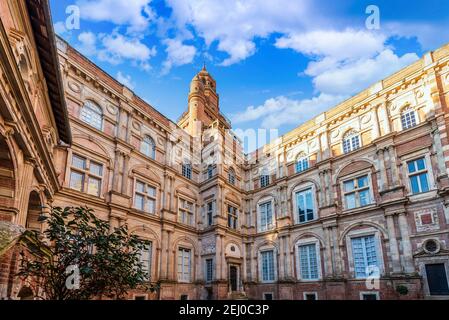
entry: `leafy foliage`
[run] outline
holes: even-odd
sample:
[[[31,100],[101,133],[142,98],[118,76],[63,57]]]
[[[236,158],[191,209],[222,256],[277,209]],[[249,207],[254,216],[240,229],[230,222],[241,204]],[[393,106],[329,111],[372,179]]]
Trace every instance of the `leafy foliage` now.
[[[149,278],[140,261],[140,252],[148,247],[150,243],[139,238],[135,235],[129,235],[126,225],[112,229],[109,223],[96,217],[92,209],[81,207],[68,207],[64,208],[54,207],[46,221],[48,225],[43,235],[36,232],[29,232],[25,235],[32,240],[33,245],[28,247],[28,254],[22,253],[22,261],[18,276],[37,287],[34,292],[42,292],[36,296],[42,299],[60,300],[75,299],[91,299],[97,297],[105,297],[119,299],[123,299],[128,290],[137,288],[152,291],[157,290],[158,286],[150,283]],[[67,273],[71,266],[76,266],[79,271],[79,286],[73,288],[65,282],[70,282],[74,274]],[[48,252],[44,256],[41,252]]]

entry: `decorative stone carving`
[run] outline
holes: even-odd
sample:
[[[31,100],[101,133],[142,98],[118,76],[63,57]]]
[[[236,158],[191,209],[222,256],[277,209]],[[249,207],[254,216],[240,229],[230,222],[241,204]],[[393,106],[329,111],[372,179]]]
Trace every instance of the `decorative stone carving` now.
[[[216,249],[216,247],[215,242],[213,238],[207,238],[202,241],[202,254],[208,254],[215,253]]]
[[[80,93],[81,89],[80,85],[77,83],[73,81],[68,81],[68,86],[70,90],[76,93]]]
[[[108,105],[106,108],[109,113],[113,115],[116,115],[118,113],[118,109],[114,106],[112,105]]]
[[[439,228],[439,221],[437,211],[435,208],[427,208],[415,212],[414,215],[417,232],[423,232],[427,231],[438,230]]]

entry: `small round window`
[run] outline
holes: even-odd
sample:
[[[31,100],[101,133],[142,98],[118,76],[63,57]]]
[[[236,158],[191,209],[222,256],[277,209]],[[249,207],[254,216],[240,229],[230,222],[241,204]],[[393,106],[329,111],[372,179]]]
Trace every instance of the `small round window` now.
[[[428,253],[434,254],[438,253],[440,249],[440,245],[439,244],[436,240],[432,239],[428,240],[424,243],[424,250]]]

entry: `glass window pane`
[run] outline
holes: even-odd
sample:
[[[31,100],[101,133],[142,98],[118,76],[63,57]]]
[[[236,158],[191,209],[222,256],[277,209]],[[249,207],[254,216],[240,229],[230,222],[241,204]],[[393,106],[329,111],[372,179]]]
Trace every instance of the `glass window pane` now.
[[[355,189],[355,187],[354,180],[348,180],[350,181],[345,181],[344,184],[344,190],[345,192],[349,192]]]
[[[415,166],[415,161],[409,161],[408,163],[407,161],[408,172],[411,173],[415,172],[416,171]]]
[[[90,177],[89,176],[88,185],[88,193],[94,195],[99,196],[100,194],[101,180],[96,178]]]
[[[425,173],[423,173],[419,175],[419,178],[421,186],[421,192],[425,192],[429,191],[429,187],[428,183],[427,174]]]
[[[90,164],[90,172],[95,175],[100,176],[102,175],[102,165],[91,161]]]
[[[152,197],[156,197],[156,189],[154,187],[148,186],[147,189],[147,194]]]
[[[370,204],[371,201],[370,200],[369,190],[364,190],[359,192],[360,204],[360,206],[364,206]]]
[[[347,209],[351,209],[356,207],[356,203],[355,194],[355,193],[345,195],[345,197],[346,205]]]
[[[86,159],[82,157],[76,156],[78,155],[73,155],[72,158],[72,166],[77,168],[82,169],[84,170],[86,167]]]
[[[357,179],[358,188],[362,188],[363,187],[368,186],[368,177],[366,176],[362,176]]]
[[[83,191],[84,179],[84,174],[76,172],[77,171],[73,171],[71,172],[70,181],[70,188],[80,191]]]
[[[416,176],[411,176],[410,178],[412,193],[419,193],[420,191],[418,179],[418,176],[414,175]]]
[[[135,197],[135,206],[138,210],[142,210],[143,212],[144,208],[144,197],[142,195],[136,194]]]
[[[145,184],[141,182],[137,181],[136,184],[136,191],[139,192],[144,193],[145,191],[144,192],[145,188]]]
[[[147,200],[148,204],[148,209],[147,209],[149,213],[154,214],[155,212],[155,200],[149,199]]]
[[[425,163],[424,158],[419,158],[421,159],[416,160],[417,168],[419,170],[424,170],[425,168]]]

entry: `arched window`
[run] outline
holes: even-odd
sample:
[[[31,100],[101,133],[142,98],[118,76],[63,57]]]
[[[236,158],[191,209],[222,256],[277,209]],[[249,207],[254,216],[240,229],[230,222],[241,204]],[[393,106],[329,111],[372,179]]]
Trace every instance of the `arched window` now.
[[[86,101],[82,110],[81,115],[81,120],[86,123],[99,130],[102,130],[102,125],[103,115],[102,110],[98,105],[91,101]]]
[[[235,185],[235,172],[233,168],[229,168],[228,173],[228,181],[231,185]]]
[[[417,125],[416,113],[414,109],[412,107],[408,106],[404,108],[401,113],[401,119],[402,129],[405,130],[413,127]]]
[[[154,141],[150,136],[146,135],[143,140],[141,146],[141,152],[152,159],[155,159],[156,153],[156,145]]]
[[[296,161],[295,167],[296,173],[302,172],[303,171],[309,168],[309,160],[305,153],[300,153],[297,158]]]
[[[358,132],[354,130],[350,130],[344,135],[343,140],[343,153],[348,153],[360,148],[361,144],[360,140],[360,136]]]

